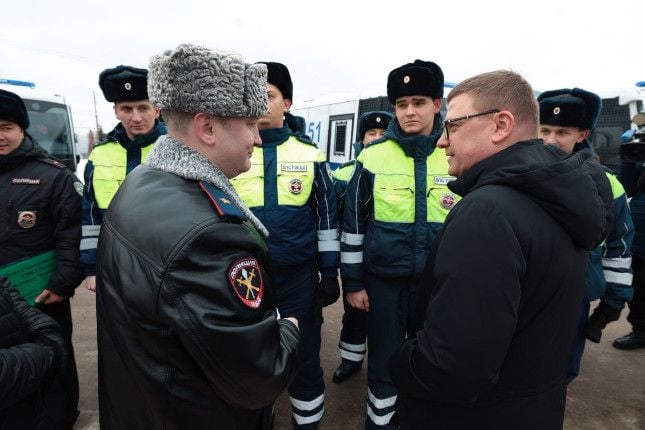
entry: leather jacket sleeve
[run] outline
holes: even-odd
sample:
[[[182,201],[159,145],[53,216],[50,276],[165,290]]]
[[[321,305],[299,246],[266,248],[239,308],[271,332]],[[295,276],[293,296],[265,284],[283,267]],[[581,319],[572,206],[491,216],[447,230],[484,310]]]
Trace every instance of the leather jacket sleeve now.
[[[43,382],[58,373],[59,367],[64,358],[64,346],[59,327],[55,321],[38,310],[27,305],[17,291],[9,287],[5,279],[0,279],[0,409],[10,406],[36,391],[42,386]]]
[[[234,286],[237,276],[232,276],[232,269],[242,261],[255,259],[257,241],[248,237],[257,235],[253,228],[241,223],[219,222],[194,231],[174,254],[164,277],[160,298],[161,316],[176,331],[185,349],[200,369],[216,395],[232,406],[250,409],[256,409],[272,403],[289,384],[296,371],[296,352],[299,340],[299,331],[290,321],[277,319],[271,283],[268,275],[258,262],[260,270],[252,275],[254,286],[260,288],[255,294],[263,293],[262,302],[255,310],[243,302],[244,288],[239,295]]]

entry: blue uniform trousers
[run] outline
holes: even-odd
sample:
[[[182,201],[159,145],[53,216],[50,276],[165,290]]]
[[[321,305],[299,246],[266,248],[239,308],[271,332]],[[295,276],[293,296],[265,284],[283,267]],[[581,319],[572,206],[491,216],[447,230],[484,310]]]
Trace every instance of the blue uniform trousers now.
[[[369,297],[370,309],[368,313],[368,384],[367,415],[365,425],[365,429],[379,429],[388,428],[388,424],[395,411],[397,392],[389,376],[389,361],[395,350],[405,338],[411,318],[411,307],[414,302],[414,286],[409,278],[384,278],[367,275],[364,280]]]
[[[318,284],[318,271],[315,263],[295,266],[274,266],[274,280],[278,309],[282,317],[294,316],[298,319],[301,336],[298,355],[299,359],[299,371],[288,389],[292,406],[292,421],[295,428],[300,429],[316,428],[324,413],[324,390],[323,371],[320,364],[321,326],[315,322],[314,314],[315,294]]]
[[[346,294],[343,294],[343,300],[344,314],[342,320],[342,326],[339,345],[341,360],[359,364],[363,361],[366,351],[367,322],[368,312],[353,307],[346,301]]]

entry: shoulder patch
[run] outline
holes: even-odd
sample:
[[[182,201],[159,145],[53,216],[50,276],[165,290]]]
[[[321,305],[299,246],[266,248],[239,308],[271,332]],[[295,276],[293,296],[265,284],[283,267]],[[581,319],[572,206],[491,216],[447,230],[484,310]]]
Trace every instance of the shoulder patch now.
[[[230,284],[235,294],[244,305],[252,309],[258,309],[261,304],[263,296],[263,281],[260,267],[257,259],[250,257],[237,259],[232,263],[227,272],[227,276]]]
[[[243,221],[247,219],[247,218],[231,200],[231,198],[223,191],[212,184],[202,181],[199,182],[200,187],[208,197],[214,206],[218,214],[221,218],[230,217],[239,219]]]
[[[309,137],[305,135],[299,134],[292,134],[293,137],[300,142],[313,146],[317,148],[318,148],[318,145],[316,143],[309,139]]]
[[[36,159],[46,164],[56,167],[60,169],[65,169],[66,165],[55,159],[47,157],[40,157]]]

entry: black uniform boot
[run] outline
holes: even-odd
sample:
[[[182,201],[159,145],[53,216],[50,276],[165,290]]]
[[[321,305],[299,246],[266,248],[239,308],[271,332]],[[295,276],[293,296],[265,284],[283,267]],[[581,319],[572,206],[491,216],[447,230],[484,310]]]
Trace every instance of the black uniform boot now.
[[[341,363],[334,373],[332,378],[334,383],[339,383],[344,381],[350,377],[354,373],[359,370],[362,366],[362,361],[358,362],[354,362],[347,360],[342,359]]]
[[[631,350],[641,348],[645,348],[645,332],[641,332],[633,331],[627,335],[617,339],[613,343],[613,347],[624,350]]]

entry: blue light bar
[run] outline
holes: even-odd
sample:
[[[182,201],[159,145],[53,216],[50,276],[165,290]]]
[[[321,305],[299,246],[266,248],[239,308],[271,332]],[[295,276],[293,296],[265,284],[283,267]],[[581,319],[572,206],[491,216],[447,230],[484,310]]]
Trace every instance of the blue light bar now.
[[[645,81],[638,81],[640,82],[636,82],[635,86],[638,87],[645,87]]]
[[[10,85],[27,87],[31,88],[35,88],[35,83],[24,81],[15,80],[0,78],[0,84],[5,84]]]

